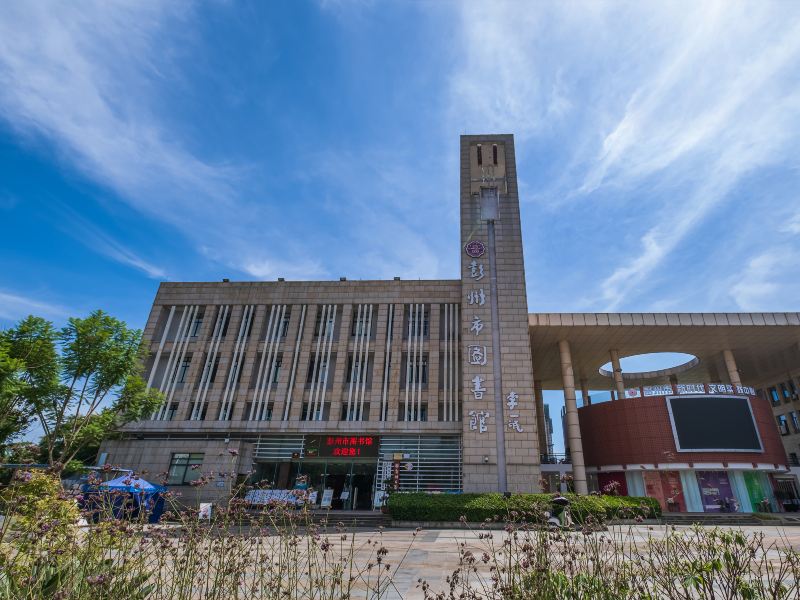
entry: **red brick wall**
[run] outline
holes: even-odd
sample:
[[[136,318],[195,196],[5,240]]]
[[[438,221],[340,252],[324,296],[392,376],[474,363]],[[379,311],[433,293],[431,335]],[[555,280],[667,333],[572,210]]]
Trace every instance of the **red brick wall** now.
[[[758,397],[749,396],[755,419],[764,448],[764,453],[677,452],[664,396],[628,398],[583,407],[578,410],[586,466],[621,465],[646,463],[703,462],[721,462],[787,464],[787,458],[768,401]]]

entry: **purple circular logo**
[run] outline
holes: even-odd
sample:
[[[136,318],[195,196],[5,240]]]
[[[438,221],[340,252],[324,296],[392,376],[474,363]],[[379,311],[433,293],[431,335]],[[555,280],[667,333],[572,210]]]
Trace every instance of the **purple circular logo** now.
[[[486,248],[484,243],[478,240],[473,240],[466,244],[465,249],[466,254],[472,258],[476,258],[480,257],[485,254]]]

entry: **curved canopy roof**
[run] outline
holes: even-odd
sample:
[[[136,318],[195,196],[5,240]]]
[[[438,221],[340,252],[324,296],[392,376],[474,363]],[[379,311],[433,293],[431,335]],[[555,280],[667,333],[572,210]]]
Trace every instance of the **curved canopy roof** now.
[[[585,377],[590,390],[613,389],[613,380],[599,373],[599,369],[610,360],[609,351],[616,348],[621,357],[654,352],[684,352],[698,357],[699,363],[678,376],[680,382],[726,382],[728,378],[722,354],[723,350],[730,349],[734,354],[743,384],[756,386],[764,381],[781,378],[800,363],[800,313],[529,313],[529,325],[535,378],[541,381],[544,389],[562,389],[562,376],[558,344],[560,340],[569,340],[577,387]],[[636,385],[663,382],[664,376],[655,375],[651,380],[637,380]]]

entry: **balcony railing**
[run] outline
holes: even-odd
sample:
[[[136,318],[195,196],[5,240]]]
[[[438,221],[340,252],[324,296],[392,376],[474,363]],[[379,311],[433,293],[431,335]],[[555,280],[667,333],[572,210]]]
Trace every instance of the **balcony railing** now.
[[[569,453],[551,453],[549,454],[540,454],[540,460],[541,464],[570,464],[571,460]]]

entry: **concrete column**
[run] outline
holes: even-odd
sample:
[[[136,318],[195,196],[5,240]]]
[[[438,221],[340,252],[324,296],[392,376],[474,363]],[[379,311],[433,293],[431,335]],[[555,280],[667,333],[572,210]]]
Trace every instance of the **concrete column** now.
[[[547,432],[544,412],[543,393],[541,381],[537,377],[534,380],[534,396],[536,408],[537,424],[538,433],[539,453],[544,454],[548,453],[547,444],[548,436]]]
[[[723,355],[731,384],[736,385],[741,385],[741,381],[734,356],[731,350],[727,349],[723,351]]]
[[[678,384],[678,380],[677,375],[673,374],[669,376],[669,383],[674,386]]]
[[[610,354],[613,372],[613,377],[617,394],[617,398],[621,399],[625,397],[625,388],[622,376],[622,372],[618,350],[610,350]]]
[[[588,387],[587,378],[581,378],[580,381],[582,397],[583,402],[584,406],[591,405],[591,398],[589,394]]]
[[[569,441],[574,484],[576,493],[586,495],[588,490],[583,451],[576,402],[574,377],[569,342],[562,339],[559,343],[567,425],[567,434]]]

